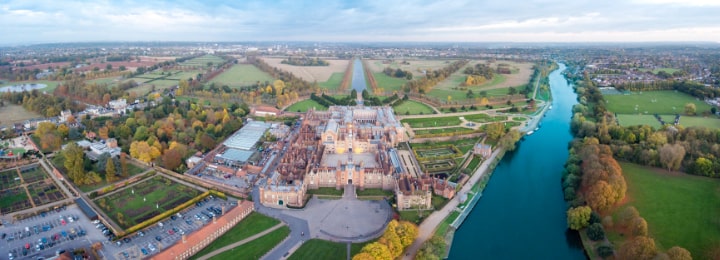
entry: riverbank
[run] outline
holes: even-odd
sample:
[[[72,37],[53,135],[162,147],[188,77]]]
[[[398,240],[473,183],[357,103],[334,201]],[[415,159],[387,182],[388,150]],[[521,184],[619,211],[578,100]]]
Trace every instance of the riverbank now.
[[[423,243],[432,237],[438,227],[451,213],[455,211],[458,205],[462,204],[459,199],[461,194],[469,194],[482,178],[484,183],[485,185],[490,176],[486,173],[492,173],[492,171],[505,153],[505,149],[498,149],[493,152],[489,158],[482,163],[471,177],[469,181],[457,193],[458,195],[447,203],[443,208],[432,213],[420,224],[417,238],[413,242],[407,249],[406,254],[403,259],[409,260],[414,259],[418,251],[421,247]],[[487,176],[489,177],[481,178]]]

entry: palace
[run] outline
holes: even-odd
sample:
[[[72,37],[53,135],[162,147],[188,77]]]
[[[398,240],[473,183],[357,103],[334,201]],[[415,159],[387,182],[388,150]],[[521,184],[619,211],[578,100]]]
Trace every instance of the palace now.
[[[395,117],[390,107],[338,106],[331,106],[328,111],[319,111],[311,110],[307,112],[297,134],[291,136],[289,147],[273,175],[264,182],[260,183],[260,201],[267,205],[302,206],[307,189],[317,189],[323,187],[343,188],[347,185],[352,185],[361,190],[368,188],[399,191],[398,180],[406,173],[394,148],[401,142],[407,141],[404,128]]]

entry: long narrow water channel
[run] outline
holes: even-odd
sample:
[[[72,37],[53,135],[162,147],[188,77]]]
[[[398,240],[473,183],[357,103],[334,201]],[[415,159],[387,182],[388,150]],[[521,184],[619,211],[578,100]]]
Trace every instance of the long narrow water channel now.
[[[561,73],[565,68],[565,64],[560,64],[560,68],[549,75],[550,84],[553,97],[553,109],[548,111],[542,121],[540,129],[520,142],[517,150],[507,153],[495,170],[479,202],[462,225],[456,232],[449,257],[451,259],[584,259],[585,257],[577,232],[568,232],[565,213],[566,207],[561,189],[560,177],[563,166],[568,157],[568,143],[572,138],[569,130],[572,106],[577,103],[575,94]]]

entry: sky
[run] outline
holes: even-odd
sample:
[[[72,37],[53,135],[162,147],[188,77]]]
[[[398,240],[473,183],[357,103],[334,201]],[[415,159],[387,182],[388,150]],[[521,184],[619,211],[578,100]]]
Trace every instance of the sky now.
[[[701,41],[720,42],[720,0],[468,0],[440,1],[427,0],[301,1],[247,0],[227,1],[207,0],[203,1],[133,0],[124,1],[30,0],[0,0],[0,44],[14,44],[103,41],[279,41],[356,42],[616,42]]]

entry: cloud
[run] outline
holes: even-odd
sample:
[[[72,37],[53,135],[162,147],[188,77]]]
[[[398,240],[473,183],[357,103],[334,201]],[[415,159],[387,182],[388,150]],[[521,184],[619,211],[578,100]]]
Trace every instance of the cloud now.
[[[448,1],[412,0],[393,2],[380,0],[358,1],[344,0],[292,1],[288,0],[270,1],[253,0],[245,1],[183,1],[179,3],[168,1],[53,1],[49,0],[33,1],[10,0],[0,5],[1,44],[48,42],[99,41],[251,41],[274,40],[335,41],[450,41],[455,42],[478,41],[636,41],[640,39],[663,41],[720,41],[717,31],[720,20],[715,14],[720,11],[720,1],[706,0],[648,0],[618,1],[512,0],[487,2],[464,0]]]

